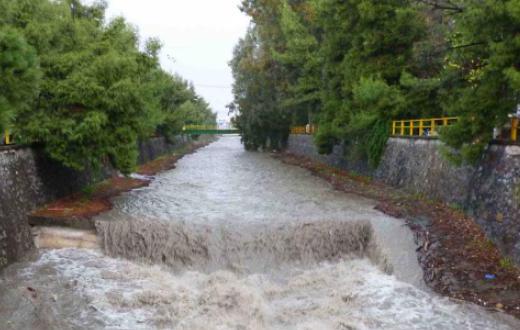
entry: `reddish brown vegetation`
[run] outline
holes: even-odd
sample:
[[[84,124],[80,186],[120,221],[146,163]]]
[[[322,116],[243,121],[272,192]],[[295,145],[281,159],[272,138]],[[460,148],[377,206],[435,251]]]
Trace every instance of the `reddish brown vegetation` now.
[[[138,169],[137,173],[142,175],[146,175],[150,176],[163,171],[168,170],[174,169],[176,163],[182,156],[177,156],[173,155],[173,156],[159,158],[143,165]]]
[[[115,196],[123,192],[129,191],[133,189],[143,187],[149,184],[149,180],[138,179],[122,177],[115,177],[93,186],[93,193],[81,192],[56,201],[32,213],[32,216],[42,218],[90,218],[111,209],[110,197]]]
[[[520,271],[509,262],[507,258],[503,258],[496,246],[486,238],[484,233],[474,220],[460,211],[440,202],[431,201],[419,196],[410,194],[402,190],[393,188],[365,177],[354,175],[302,157],[289,154],[275,156],[288,164],[303,167],[332,184],[335,189],[364,196],[379,201],[377,209],[392,216],[405,219],[409,227],[415,232],[419,246],[417,250],[419,262],[423,268],[425,282],[437,292],[455,299],[469,301],[490,308],[501,310],[519,317],[520,313]],[[485,279],[486,274],[495,275],[495,279]]]

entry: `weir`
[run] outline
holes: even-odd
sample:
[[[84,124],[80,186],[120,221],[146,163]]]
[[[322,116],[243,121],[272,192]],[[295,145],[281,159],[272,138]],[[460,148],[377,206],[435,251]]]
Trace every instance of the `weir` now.
[[[227,270],[236,270],[249,273],[256,272],[264,272],[290,265],[309,266],[325,261],[338,261],[344,258],[358,257],[356,258],[370,257],[379,262],[379,256],[373,242],[373,231],[369,222],[322,221],[308,222],[304,221],[271,226],[263,225],[225,227],[220,225],[215,227],[145,220],[133,220],[129,221],[98,221],[98,230],[105,252],[111,256],[166,265],[177,271],[192,270],[210,272],[222,269]]]

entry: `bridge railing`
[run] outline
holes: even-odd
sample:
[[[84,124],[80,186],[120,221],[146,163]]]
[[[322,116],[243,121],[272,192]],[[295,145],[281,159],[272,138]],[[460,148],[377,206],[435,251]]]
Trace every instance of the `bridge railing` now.
[[[315,125],[308,125],[304,126],[299,126],[291,127],[291,129],[290,133],[296,135],[314,135],[317,130],[317,126]]]
[[[195,135],[214,135],[235,134],[239,134],[239,129],[231,127],[229,128],[224,128],[214,125],[187,125],[183,127],[182,131],[184,134]]]
[[[418,119],[404,120],[396,120],[392,122],[392,136],[408,136],[412,137],[427,136],[434,137],[438,136],[438,129],[441,127],[448,126],[458,121],[458,117],[443,117],[439,118]]]
[[[2,133],[2,138],[0,142],[1,142],[0,145],[9,145],[13,144],[12,136],[11,135],[9,130],[5,130],[3,134]]]
[[[520,127],[520,118],[516,117],[513,117],[511,120],[511,135],[510,137],[512,142],[514,143],[518,142],[518,139]]]

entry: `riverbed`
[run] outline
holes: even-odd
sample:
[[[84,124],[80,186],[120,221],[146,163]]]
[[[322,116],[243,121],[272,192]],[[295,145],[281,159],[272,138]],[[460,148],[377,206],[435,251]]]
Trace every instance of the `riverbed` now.
[[[114,200],[114,209],[98,217],[96,223],[102,249],[98,251],[71,249],[41,251],[30,260],[13,265],[3,272],[0,281],[0,329],[519,329],[518,320],[471,305],[454,302],[430,292],[423,284],[421,268],[417,265],[413,236],[403,222],[374,210],[374,201],[336,191],[328,184],[305,170],[283,164],[264,153],[244,152],[238,136],[224,137],[178,162],[176,169],[158,175],[150,186],[127,193]]]

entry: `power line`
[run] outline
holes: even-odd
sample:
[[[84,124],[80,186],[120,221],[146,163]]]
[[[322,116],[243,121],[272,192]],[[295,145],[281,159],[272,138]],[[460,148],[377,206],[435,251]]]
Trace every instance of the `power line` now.
[[[232,87],[230,86],[218,85],[214,85],[198,84],[194,84],[195,87],[207,88],[222,89],[232,89]]]

